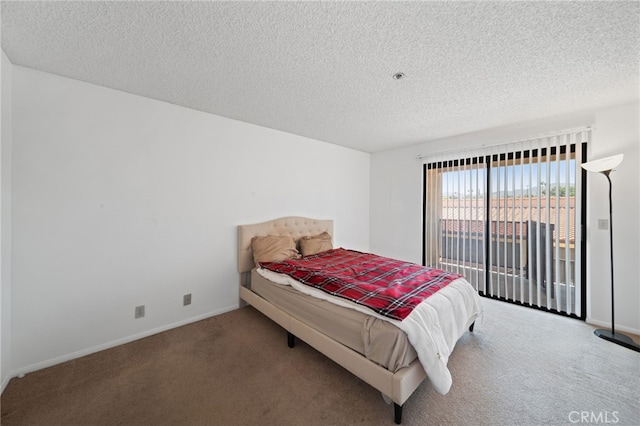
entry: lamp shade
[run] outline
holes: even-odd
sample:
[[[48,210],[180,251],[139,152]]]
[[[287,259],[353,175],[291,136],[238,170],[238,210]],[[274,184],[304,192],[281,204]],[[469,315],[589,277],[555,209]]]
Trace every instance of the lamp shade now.
[[[611,171],[615,167],[619,165],[623,160],[624,154],[620,154],[608,157],[591,161],[581,164],[581,167],[590,172],[604,172]]]

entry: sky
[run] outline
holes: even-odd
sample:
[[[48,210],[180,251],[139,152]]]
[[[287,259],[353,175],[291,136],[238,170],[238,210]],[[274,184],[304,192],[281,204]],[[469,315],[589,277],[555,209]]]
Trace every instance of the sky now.
[[[561,159],[563,160],[528,164],[510,164],[491,168],[491,190],[493,194],[499,193],[504,196],[506,190],[509,195],[515,194],[519,195],[522,191],[526,195],[527,191],[532,195],[537,195],[537,189],[546,186],[552,188],[553,186],[564,187],[568,181],[570,186],[575,186],[576,180],[576,161],[572,159]],[[487,173],[486,169],[470,169],[476,165],[454,172],[443,172],[442,177],[443,197],[458,196],[462,194],[469,196],[483,195],[486,191],[486,179]],[[482,168],[485,164],[479,164]]]

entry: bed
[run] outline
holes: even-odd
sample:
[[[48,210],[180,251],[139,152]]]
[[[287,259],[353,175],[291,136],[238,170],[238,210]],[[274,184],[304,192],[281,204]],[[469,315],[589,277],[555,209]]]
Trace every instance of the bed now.
[[[286,217],[266,222],[238,226],[238,270],[240,274],[240,298],[287,330],[288,345],[293,348],[297,337],[381,392],[386,401],[394,403],[394,419],[397,424],[401,423],[403,405],[428,375],[415,348],[422,354],[422,349],[410,343],[407,333],[389,321],[374,314],[369,315],[366,310],[356,310],[302,293],[292,286],[273,283],[274,277],[262,268],[256,268],[252,247],[252,238],[273,236],[290,237],[298,244],[307,237],[326,233],[333,236],[333,221],[299,217]],[[480,303],[474,299],[473,304],[477,303],[478,309],[463,309],[464,313],[455,317],[456,341],[467,328],[472,331],[475,320],[480,310]],[[477,293],[473,292],[473,297],[477,299]],[[469,286],[466,282],[461,285]]]

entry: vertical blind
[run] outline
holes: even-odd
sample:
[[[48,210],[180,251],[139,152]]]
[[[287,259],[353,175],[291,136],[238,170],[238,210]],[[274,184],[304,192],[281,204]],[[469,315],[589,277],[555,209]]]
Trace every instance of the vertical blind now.
[[[421,157],[424,162],[424,190],[423,259],[425,265],[462,274],[482,295],[584,318],[582,267],[582,174],[580,168],[590,136],[590,129],[578,131],[502,145],[460,152],[451,152]]]

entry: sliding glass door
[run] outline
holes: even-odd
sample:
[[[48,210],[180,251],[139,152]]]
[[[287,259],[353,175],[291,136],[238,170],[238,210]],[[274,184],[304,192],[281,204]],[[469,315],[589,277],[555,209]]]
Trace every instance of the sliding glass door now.
[[[590,135],[587,131],[494,148],[489,152],[447,154],[444,158],[431,157],[424,166],[424,235],[423,259],[425,265],[460,273],[483,295],[494,298],[583,318],[585,314],[582,262],[583,246],[581,232],[583,222],[581,168],[584,146]]]

